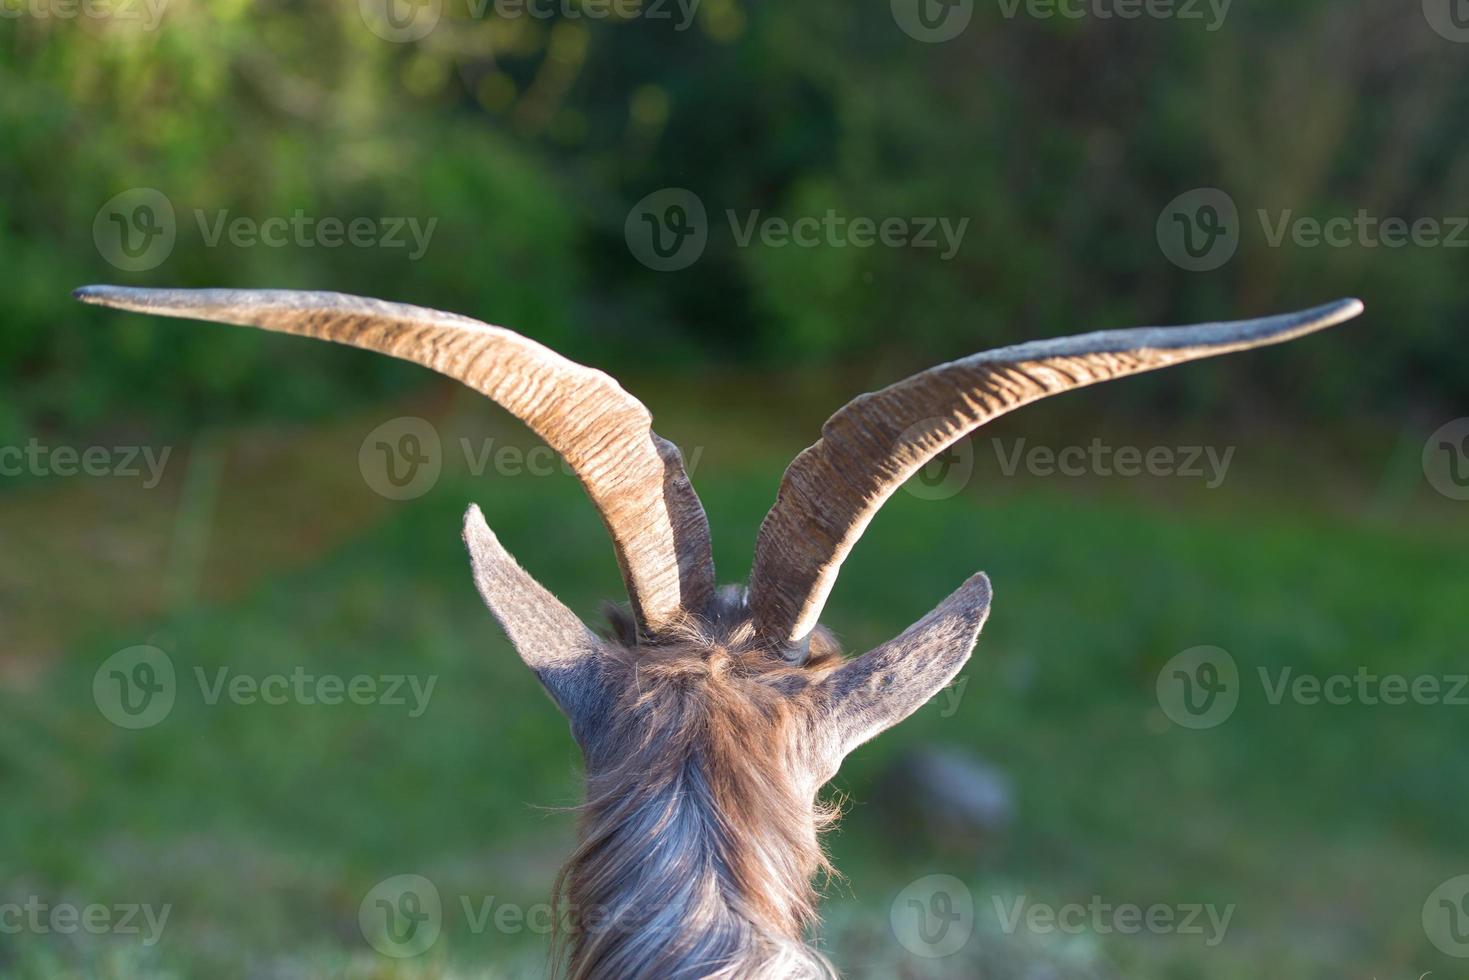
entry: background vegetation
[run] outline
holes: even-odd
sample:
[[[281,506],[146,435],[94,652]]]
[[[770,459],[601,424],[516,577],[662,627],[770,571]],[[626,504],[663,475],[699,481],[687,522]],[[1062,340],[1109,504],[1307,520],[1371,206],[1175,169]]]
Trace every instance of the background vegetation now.
[[[1469,399],[1464,248],[1270,245],[1256,212],[1442,219],[1469,214],[1469,48],[1435,33],[1417,4],[1294,0],[1233,5],[1220,29],[1181,19],[1038,18],[983,1],[958,39],[925,45],[899,29],[887,2],[703,0],[686,31],[673,18],[501,17],[452,0],[434,32],[412,44],[383,41],[355,2],[171,0],[155,31],[112,18],[65,18],[0,4],[0,445],[164,445],[177,450],[158,488],[122,478],[0,477],[0,900],[172,902],[164,943],[0,934],[0,976],[537,976],[545,938],[454,929],[426,959],[393,964],[362,942],[356,906],[373,882],[406,871],[430,875],[445,894],[540,902],[569,843],[577,780],[565,728],[477,604],[456,539],[463,503],[477,499],[515,554],[586,617],[620,589],[602,529],[569,478],[449,471],[426,497],[389,503],[363,482],[356,455],[366,433],[393,416],[427,416],[444,436],[531,445],[493,409],[405,364],[290,338],[84,310],[66,298],[82,282],[338,289],[459,311],[510,326],[623,378],[697,463],[724,580],[739,580],[781,468],[844,398],[940,360],[1019,340],[1109,327],[1233,318],[1361,295],[1368,317],[1310,342],[1136,380],[1031,409],[974,439],[975,479],[948,501],[899,494],[850,561],[827,617],[856,651],[900,631],[978,566],[997,580],[997,604],[956,714],[926,711],[857,756],[839,783],[851,813],[831,847],[848,880],[832,886],[826,942],[854,977],[1405,977],[1455,968],[1423,935],[1421,905],[1438,883],[1469,871],[1464,834],[1466,708],[1270,705],[1257,686],[1221,728],[1189,733],[1160,712],[1153,681],[1170,656],[1201,643],[1230,649],[1243,671],[1463,673],[1467,511],[1424,481],[1424,441]],[[167,650],[181,670],[392,672],[439,676],[433,709],[412,721],[381,708],[207,706],[185,699],[162,726],[136,733],[107,724],[90,697],[96,666],[114,651],[146,641]],[[1218,948],[1184,936],[1013,936],[993,924],[952,961],[914,959],[888,931],[888,904],[905,883],[937,871],[963,877],[985,910],[991,898],[1236,904],[1235,925]],[[985,842],[955,842],[895,813],[887,781],[905,753],[940,744],[990,761],[1015,787],[1013,827]],[[1238,447],[1223,488],[1185,479],[1006,476],[997,460],[1020,439],[1057,447],[1098,437],[1113,445]],[[739,246],[723,215],[816,216],[967,218],[960,250]],[[422,260],[402,249],[210,246],[194,212],[235,216],[406,217],[437,223]],[[709,248],[689,269],[662,274],[639,264],[623,238],[628,211],[652,191],[688,187],[710,211]],[[1163,254],[1154,225],[1171,199],[1198,186],[1225,189],[1241,213],[1239,253],[1217,270],[1188,273]],[[160,190],[178,212],[178,244],[158,267],[135,273],[113,267],[93,238],[98,210],[134,187]]]
[[[898,29],[884,3],[703,1],[687,30],[671,3],[672,20],[506,17],[450,3],[436,30],[416,44],[384,43],[354,3],[171,2],[154,32],[109,20],[11,17],[0,40],[0,247],[13,288],[1,362],[13,427],[37,418],[85,425],[128,408],[167,418],[329,410],[348,389],[363,395],[416,376],[411,369],[290,348],[298,364],[287,384],[271,368],[282,347],[268,338],[182,334],[145,322],[105,331],[57,331],[54,298],[88,277],[140,282],[341,287],[480,313],[610,365],[882,363],[893,371],[1022,336],[1256,313],[1361,293],[1391,317],[1332,343],[1220,369],[1213,387],[1179,376],[1132,386],[1161,404],[1224,403],[1234,384],[1252,378],[1252,394],[1325,414],[1452,401],[1469,383],[1463,358],[1442,357],[1464,308],[1463,249],[1270,246],[1254,212],[1418,218],[1460,215],[1469,172],[1465,52],[1392,3],[1299,1],[1234,6],[1219,30],[1189,20],[1004,17],[1004,4],[978,3],[970,29],[948,44],[920,44]],[[971,224],[952,262],[924,249],[741,248],[720,228],[725,210],[796,218],[831,210],[850,216],[945,216]],[[389,248],[207,248],[190,213],[242,216],[414,216],[439,222],[430,252],[418,263]],[[1175,195],[1202,185],[1226,189],[1245,218],[1240,255],[1213,275],[1188,274],[1166,261],[1155,240],[1154,219]],[[621,239],[629,207],[653,190],[676,185],[700,194],[716,227],[705,259],[675,276],[638,265]],[[180,243],[167,263],[145,274],[118,274],[92,246],[92,218],[111,196],[136,186],[160,189],[179,211]]]

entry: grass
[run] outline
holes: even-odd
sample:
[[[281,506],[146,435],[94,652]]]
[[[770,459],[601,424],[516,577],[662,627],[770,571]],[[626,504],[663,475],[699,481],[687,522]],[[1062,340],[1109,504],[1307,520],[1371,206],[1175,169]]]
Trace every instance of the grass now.
[[[1258,488],[1246,472],[1217,494],[1175,481],[1064,483],[987,477],[942,503],[897,494],[849,562],[825,616],[856,652],[898,633],[979,567],[996,581],[996,605],[952,715],[933,705],[853,756],[837,782],[850,811],[829,845],[846,880],[831,885],[823,942],[852,977],[1415,977],[1454,966],[1426,940],[1419,914],[1438,883],[1469,870],[1463,822],[1469,707],[1271,704],[1257,672],[1462,674],[1469,623],[1469,528],[1415,496],[1391,512],[1316,507],[1309,487]],[[0,902],[143,903],[172,909],[160,942],[0,931],[0,975],[24,977],[521,977],[541,974],[546,938],[529,927],[475,929],[466,911],[541,903],[572,839],[577,757],[563,723],[499,634],[471,588],[457,533],[464,503],[477,499],[513,554],[590,621],[619,587],[604,532],[568,478],[469,476],[453,466],[427,497],[385,507],[353,478],[358,440],[337,435],[282,469],[233,454],[218,496],[199,512],[216,527],[195,588],[158,601],[178,523],[156,517],[176,509],[189,481],[177,473],[137,524],[147,541],[102,571],[81,551],[93,535],[62,546],[35,532],[0,559],[0,582],[46,581],[48,597],[25,604],[32,639],[49,610],[56,655],[0,691]],[[905,751],[934,743],[969,751],[1001,767],[1015,783],[1018,815],[1009,833],[976,847],[933,838],[897,820],[884,780]],[[728,581],[747,568],[752,536],[787,454],[780,438],[747,437],[734,452],[706,453],[696,473]],[[410,675],[437,680],[427,711],[411,718],[407,706],[206,703],[195,676],[250,674]],[[1230,929],[1216,947],[1193,935],[1003,931],[994,903],[1064,904],[1111,903],[1233,906]],[[952,959],[925,961],[903,951],[887,925],[891,900],[907,883],[934,872],[959,876],[976,896],[978,936]],[[377,881],[406,872],[433,879],[446,905],[444,936],[426,956],[399,962],[374,953],[357,927],[358,904]],[[93,673],[111,653],[142,642],[167,651],[180,679],[177,705],[158,726],[134,732],[109,724],[92,701]],[[1174,726],[1159,708],[1154,681],[1174,653],[1205,644],[1227,648],[1241,667],[1241,705],[1224,725],[1200,732]],[[0,497],[12,528],[64,519],[48,486]],[[457,409],[441,420],[445,431],[520,437],[471,428]]]

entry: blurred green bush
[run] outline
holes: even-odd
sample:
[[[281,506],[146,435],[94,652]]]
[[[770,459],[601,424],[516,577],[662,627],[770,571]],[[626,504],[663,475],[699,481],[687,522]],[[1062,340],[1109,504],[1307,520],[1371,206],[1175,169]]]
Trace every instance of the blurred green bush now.
[[[9,301],[0,340],[1,437],[43,426],[96,426],[124,412],[177,421],[245,412],[308,416],[415,381],[413,369],[275,338],[126,318],[106,324],[65,300],[84,281],[338,289],[450,308],[516,327],[587,361],[652,369],[737,361],[756,368],[882,362],[881,376],[1017,339],[1090,329],[1252,315],[1354,294],[1367,298],[1370,320],[1349,332],[1210,374],[1151,379],[1128,388],[1140,410],[1185,412],[1237,398],[1329,416],[1450,402],[1469,391],[1469,359],[1447,357],[1469,303],[1460,248],[1271,247],[1255,212],[1448,218],[1469,211],[1469,59],[1399,3],[1302,0],[1230,9],[1223,30],[1177,20],[1005,17],[1003,4],[978,4],[970,29],[948,44],[920,44],[896,28],[887,2],[703,0],[684,30],[678,3],[667,20],[573,17],[507,18],[455,0],[427,38],[399,45],[373,34],[358,2],[197,0],[165,6],[158,30],[101,19],[19,16],[0,21],[0,251]],[[411,216],[438,224],[422,261],[390,248],[205,248],[194,211],[247,216]],[[738,247],[725,215],[820,216],[833,209],[844,217],[945,216],[970,223],[951,262],[932,249]],[[628,208],[652,191],[675,185],[696,191],[710,212],[710,247],[699,263],[675,275],[642,268],[622,240]],[[1186,272],[1167,262],[1153,229],[1163,206],[1200,185],[1224,188],[1239,205],[1243,237],[1237,257],[1214,272]],[[91,238],[97,211],[116,193],[156,187],[178,210],[179,244],[159,268],[132,274],[108,265]]]

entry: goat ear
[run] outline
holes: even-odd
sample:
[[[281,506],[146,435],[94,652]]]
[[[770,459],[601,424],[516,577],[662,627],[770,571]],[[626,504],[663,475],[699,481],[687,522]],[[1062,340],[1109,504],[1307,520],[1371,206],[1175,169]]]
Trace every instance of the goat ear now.
[[[827,723],[841,757],[911,715],[952,681],[969,657],[988,616],[992,594],[989,579],[982,573],[974,575],[934,610],[895,639],[844,665],[823,681],[829,713]]]
[[[605,704],[605,684],[601,667],[602,641],[570,610],[530,576],[501,545],[476,505],[466,512],[463,532],[479,593],[526,665],[530,667],[569,720],[579,742],[585,743],[584,735]]]

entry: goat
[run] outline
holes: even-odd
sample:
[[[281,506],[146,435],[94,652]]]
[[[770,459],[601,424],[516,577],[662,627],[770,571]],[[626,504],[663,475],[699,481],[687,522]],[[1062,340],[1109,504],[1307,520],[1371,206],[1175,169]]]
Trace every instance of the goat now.
[[[943,364],[848,403],[825,423],[820,439],[792,462],[759,532],[748,586],[716,588],[707,520],[677,448],[652,432],[650,412],[607,375],[570,361],[517,333],[459,316],[340,294],[284,291],[154,290],[92,286],[75,294],[88,303],[153,314],[223,322],[335,341],[413,361],[463,382],[514,414],[569,463],[609,530],[631,605],[607,638],[599,637],[515,562],[471,505],[463,533],[479,593],[520,656],[563,712],[584,755],[587,792],[580,819],[580,843],[554,885],[556,900],[573,915],[558,943],[557,969],[573,980],[828,977],[835,972],[804,940],[817,919],[814,877],[827,866],[819,835],[835,818],[817,795],[848,753],[908,716],[951,682],[969,657],[990,609],[991,582],[977,573],[907,632],[863,655],[847,659],[818,620],[844,560],[884,501],[928,461],[981,425],[1021,405],[1078,387],[1206,357],[1289,340],[1354,318],[1364,307],[1349,299],[1296,314],[1228,323],[1101,332],[998,349]]]

